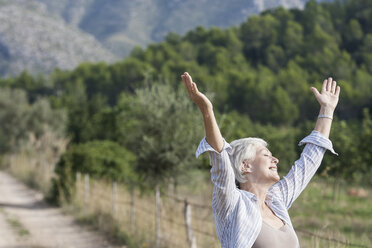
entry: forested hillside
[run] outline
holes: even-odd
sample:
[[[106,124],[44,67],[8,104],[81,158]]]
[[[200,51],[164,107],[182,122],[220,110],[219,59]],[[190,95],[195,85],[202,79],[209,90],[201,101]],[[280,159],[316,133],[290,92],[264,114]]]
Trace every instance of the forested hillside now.
[[[282,173],[289,168],[300,152],[295,144],[312,130],[319,107],[310,90],[310,86],[320,87],[324,77],[332,76],[341,86],[341,97],[336,113],[331,139],[339,157],[328,155],[320,171],[324,175],[331,175],[351,181],[356,180],[371,184],[371,163],[372,122],[369,113],[372,107],[372,3],[368,1],[349,1],[319,4],[315,1],[309,1],[304,10],[277,8],[252,17],[239,26],[227,29],[199,27],[182,36],[172,33],[168,34],[164,42],[150,45],[147,49],[135,48],[127,59],[114,64],[82,64],[72,71],[55,70],[48,78],[30,76],[26,73],[14,78],[1,79],[1,86],[26,91],[31,105],[39,97],[48,98],[52,109],[66,109],[68,118],[65,122],[48,122],[65,127],[72,144],[60,161],[56,172],[64,179],[58,183],[66,185],[55,188],[68,190],[69,180],[75,180],[72,172],[81,169],[99,177],[111,177],[123,173],[122,180],[134,180],[133,169],[142,183],[146,179],[146,186],[182,181],[190,170],[209,169],[206,163],[201,164],[193,158],[196,145],[203,135],[200,115],[188,100],[180,78],[181,73],[188,70],[203,91],[212,97],[223,133],[227,140],[248,136],[258,136],[268,140],[273,154],[280,158]],[[15,144],[25,138],[24,132],[9,132],[20,127],[15,124],[0,131],[1,142]],[[14,110],[25,111],[19,107],[7,114],[8,109],[1,109],[0,120],[3,124],[19,117]],[[110,156],[101,154],[95,163],[89,163],[99,152],[111,150]],[[2,99],[12,98],[12,93],[4,93]],[[7,105],[18,104],[7,100]],[[122,163],[127,156],[128,164]]]
[[[73,69],[80,63],[84,61],[94,62],[103,61],[110,63],[127,56],[135,45],[145,47],[150,43],[163,41],[166,34],[172,31],[183,35],[189,30],[199,26],[209,27],[213,26],[228,27],[240,24],[253,14],[257,14],[266,9],[281,6],[288,8],[302,8],[306,0],[283,0],[279,1],[265,0],[246,1],[242,0],[227,1],[221,0],[211,0],[203,1],[189,0],[185,1],[171,0],[109,0],[105,1],[97,0],[63,0],[59,1],[41,0],[0,0],[0,77],[17,75],[25,69],[34,75],[39,73],[48,74],[56,68],[65,69]]]
[[[82,0],[80,1],[68,0],[61,1],[37,0],[45,5],[49,11],[63,18],[68,23],[75,25],[86,32],[92,34],[110,50],[116,54],[124,55],[128,55],[131,49],[136,45],[145,46],[152,42],[158,42],[162,41],[168,32],[172,31],[182,35],[189,30],[199,26],[209,27],[213,26],[224,27],[229,27],[233,25],[238,25],[246,20],[247,16],[257,14],[266,9],[281,6],[288,8],[302,8],[308,0],[282,0],[278,1],[268,0],[257,0],[253,1],[237,0],[228,1],[220,0],[207,0],[203,1],[193,0],[186,0],[182,1],[176,0],[110,0],[106,1],[96,0]]]

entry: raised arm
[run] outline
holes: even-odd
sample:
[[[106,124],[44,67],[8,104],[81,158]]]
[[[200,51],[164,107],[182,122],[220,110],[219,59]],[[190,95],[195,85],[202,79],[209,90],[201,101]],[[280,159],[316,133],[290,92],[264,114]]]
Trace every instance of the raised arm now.
[[[197,105],[201,112],[203,117],[207,142],[217,151],[220,152],[223,148],[223,139],[219,128],[216,121],[213,110],[213,106],[210,100],[203,94],[199,91],[196,84],[192,80],[191,76],[186,72],[181,76],[191,100]]]
[[[191,99],[199,108],[203,116],[206,135],[206,138],[201,141],[196,152],[196,156],[198,156],[202,153],[207,151],[209,152],[210,164],[212,165],[211,174],[211,179],[214,185],[212,206],[216,218],[223,220],[228,219],[238,200],[239,196],[238,190],[236,189],[235,182],[235,178],[229,155],[231,151],[231,146],[226,142],[224,140],[221,134],[214,116],[212,104],[206,96],[198,91],[196,84],[192,80],[189,74],[186,72],[181,76]],[[224,230],[223,226],[215,228],[219,231]]]
[[[332,146],[332,142],[328,139],[330,132],[332,122],[333,114],[338,102],[340,90],[340,88],[332,78],[324,80],[321,92],[320,94],[317,89],[313,87],[311,89],[320,105],[320,112],[313,132],[302,140],[299,145],[307,144],[306,145],[299,159],[294,164],[288,174],[271,188],[272,192],[281,198],[288,210],[307,185],[316,172],[320,165],[326,150],[330,150],[332,153],[336,154]]]
[[[340,89],[335,80],[334,82],[331,77],[324,80],[321,92],[320,94],[317,89],[313,87],[311,89],[320,105],[320,111],[316,125],[314,129],[315,130],[321,133],[324,137],[328,138],[329,136],[332,122],[333,114],[338,102],[339,98]]]

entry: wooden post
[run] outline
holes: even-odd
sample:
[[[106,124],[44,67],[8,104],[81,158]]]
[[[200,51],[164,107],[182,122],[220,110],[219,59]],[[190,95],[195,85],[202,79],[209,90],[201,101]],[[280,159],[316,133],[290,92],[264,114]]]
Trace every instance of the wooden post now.
[[[131,224],[131,228],[132,234],[135,230],[135,207],[134,203],[135,205],[134,199],[135,201],[134,196],[134,189],[133,185],[131,185],[130,190],[131,204],[130,202],[131,208],[130,212],[131,218],[130,216],[131,220],[130,218]]]
[[[80,186],[81,174],[80,172],[76,172],[76,179],[75,183],[76,191],[76,196],[78,200],[80,196]]]
[[[112,208],[113,216],[116,217],[117,209],[117,183],[115,182],[113,182],[113,188],[112,203]]]
[[[187,199],[185,199],[184,212],[185,221],[186,231],[188,243],[190,248],[197,248],[196,239],[193,232],[191,225],[192,219],[192,210],[191,206],[187,201]]]
[[[77,186],[79,186],[81,178],[81,174],[82,173],[78,172],[76,174],[76,182]]]
[[[156,238],[155,247],[158,248],[159,248],[160,244],[160,217],[161,211],[160,192],[159,187],[160,186],[156,185],[155,190],[156,210],[155,208],[155,234]]]
[[[88,205],[89,203],[89,174],[85,174],[84,181],[84,205],[85,211],[87,211],[89,207]]]
[[[42,158],[40,162],[41,163],[43,168],[44,180],[47,181],[48,181],[50,177],[49,174],[49,168],[48,163],[45,158]]]

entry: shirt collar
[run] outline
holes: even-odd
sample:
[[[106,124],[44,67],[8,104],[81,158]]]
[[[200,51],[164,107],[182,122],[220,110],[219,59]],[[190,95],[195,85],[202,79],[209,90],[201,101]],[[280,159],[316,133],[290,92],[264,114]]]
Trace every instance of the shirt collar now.
[[[273,193],[269,191],[266,196],[265,202],[271,204],[272,204],[274,200],[275,202],[275,198]],[[250,191],[240,190],[242,191],[248,196],[250,200],[255,201],[259,200],[258,199],[257,197],[254,193],[248,192]]]

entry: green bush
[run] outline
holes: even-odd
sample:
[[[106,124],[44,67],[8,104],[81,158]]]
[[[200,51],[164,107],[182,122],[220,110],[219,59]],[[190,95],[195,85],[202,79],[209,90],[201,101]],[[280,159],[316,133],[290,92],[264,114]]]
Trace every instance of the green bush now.
[[[124,182],[131,184],[137,182],[137,176],[133,168],[135,160],[135,156],[117,143],[110,141],[94,141],[81,144],[72,145],[61,158],[55,170],[58,177],[53,180],[53,185],[49,200],[55,203],[61,203],[61,200],[67,201],[71,200],[75,190],[75,175],[77,172],[89,174],[92,178],[101,178]]]

